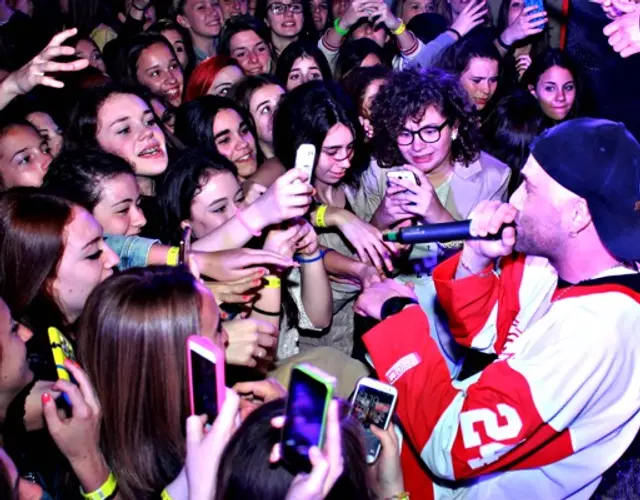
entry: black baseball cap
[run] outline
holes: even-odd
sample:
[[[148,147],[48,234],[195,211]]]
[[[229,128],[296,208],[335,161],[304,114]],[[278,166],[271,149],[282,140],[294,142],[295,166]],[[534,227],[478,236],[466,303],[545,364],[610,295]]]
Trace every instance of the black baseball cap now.
[[[602,119],[581,118],[567,121],[546,131],[535,140],[531,147],[531,155],[551,177],[565,188],[586,200],[597,232],[604,245],[613,256],[622,261],[640,260],[640,145],[623,124]]]

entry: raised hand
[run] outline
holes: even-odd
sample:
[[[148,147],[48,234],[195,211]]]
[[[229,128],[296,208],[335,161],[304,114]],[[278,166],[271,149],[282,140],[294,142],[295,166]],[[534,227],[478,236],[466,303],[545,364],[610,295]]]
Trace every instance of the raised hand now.
[[[461,260],[469,272],[480,272],[497,258],[511,254],[514,248],[516,239],[515,228],[507,227],[502,232],[500,240],[467,240],[464,245]],[[471,221],[470,232],[472,236],[484,237],[498,234],[504,224],[512,224],[517,216],[517,209],[509,204],[491,200],[486,200],[479,203],[470,216]]]
[[[305,215],[309,209],[312,201],[313,187],[307,182],[308,178],[307,174],[299,169],[292,169],[279,178],[252,204],[243,210],[248,218],[261,222],[260,227],[264,227],[276,224]]]
[[[358,314],[376,319],[381,319],[381,310],[384,303],[389,299],[395,297],[405,297],[413,299],[417,302],[417,298],[413,290],[412,284],[404,285],[392,279],[387,279],[381,282],[373,284],[362,292],[354,304],[354,311]]]
[[[523,40],[528,37],[541,33],[548,22],[547,11],[535,12],[538,6],[530,6],[523,9],[515,21],[506,28],[500,36],[503,42],[509,46],[518,41]]]
[[[239,398],[237,394],[230,389],[226,389],[225,399],[218,415],[209,431],[205,431],[205,422],[198,416],[194,415],[187,418],[186,425],[186,470],[188,485],[188,500],[209,500],[215,497],[215,489],[218,469],[223,451],[238,426],[238,418]]]
[[[225,351],[225,360],[230,364],[252,367],[257,367],[258,360],[272,361],[274,356],[277,345],[278,330],[274,325],[261,321],[253,319],[234,319],[234,320],[223,322],[223,325],[228,334],[229,339],[227,347]]]
[[[341,232],[353,247],[361,261],[368,264],[372,264],[380,273],[384,273],[384,269],[393,270],[393,266],[391,258],[395,248],[389,246],[383,241],[381,231],[371,224],[364,221],[351,212],[344,210],[335,216],[336,225]]]
[[[614,51],[620,54],[621,57],[626,58],[632,55],[640,53],[640,5],[632,2],[626,2],[618,0],[613,0],[613,7],[622,14],[611,23],[605,27],[603,31]]]
[[[460,13],[454,22],[452,23],[451,28],[457,31],[462,36],[464,36],[474,28],[484,23],[484,22],[489,11],[487,5],[486,1],[482,0],[477,2],[470,2]]]
[[[390,179],[391,184],[403,188],[402,192],[394,192],[391,202],[395,204],[411,217],[419,217],[423,222],[430,223],[440,223],[454,220],[441,203],[432,185],[423,172],[411,165],[405,165],[403,168],[412,172],[419,183],[419,184],[404,180],[396,179]]]
[[[71,56],[75,54],[75,48],[62,45],[67,39],[77,34],[77,28],[71,28],[55,35],[43,50],[24,66],[15,72],[10,74],[5,81],[7,91],[16,95],[26,94],[38,85],[60,88],[65,87],[62,82],[45,74],[50,73],[79,71],[89,66],[89,61],[85,59],[79,59],[71,62],[61,63],[53,60],[60,56]]]
[[[204,282],[205,286],[211,290],[218,304],[223,303],[228,303],[245,304],[250,302],[255,298],[257,291],[262,285],[262,278],[265,273],[261,270],[253,272],[251,275],[233,281],[223,282]]]

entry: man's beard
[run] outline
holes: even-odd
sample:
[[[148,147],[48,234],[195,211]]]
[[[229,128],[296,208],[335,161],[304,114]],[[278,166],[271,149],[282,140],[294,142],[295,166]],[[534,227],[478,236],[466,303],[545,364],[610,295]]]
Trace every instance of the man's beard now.
[[[516,227],[516,242],[514,248],[517,252],[523,253],[529,255],[539,256],[551,259],[556,255],[563,245],[563,241],[557,231],[557,227],[541,224],[532,218],[521,214]]]

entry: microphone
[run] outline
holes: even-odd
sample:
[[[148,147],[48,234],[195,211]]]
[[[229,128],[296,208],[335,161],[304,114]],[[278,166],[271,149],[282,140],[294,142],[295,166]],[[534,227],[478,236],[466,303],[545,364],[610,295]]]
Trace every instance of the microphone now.
[[[408,244],[439,242],[448,242],[461,240],[478,239],[492,239],[496,240],[501,238],[501,234],[504,229],[513,225],[504,225],[498,233],[494,235],[489,235],[483,238],[472,237],[470,233],[471,220],[460,221],[436,224],[413,226],[402,228],[397,231],[387,233],[382,236],[384,241],[396,242]]]

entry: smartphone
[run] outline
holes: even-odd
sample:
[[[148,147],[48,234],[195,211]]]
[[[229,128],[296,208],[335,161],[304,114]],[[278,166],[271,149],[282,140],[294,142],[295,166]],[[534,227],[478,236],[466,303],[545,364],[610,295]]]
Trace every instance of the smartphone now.
[[[311,183],[314,167],[315,160],[316,150],[315,146],[311,144],[301,144],[296,153],[295,168],[303,171],[307,173],[308,177],[307,183]]]
[[[64,365],[65,359],[74,359],[73,348],[61,331],[54,327],[49,327],[47,331],[53,357],[56,368],[58,379],[76,383],[75,379]],[[62,392],[60,397],[55,400],[58,407],[66,412],[68,416],[71,414],[71,403],[70,399],[66,393]]]
[[[376,461],[381,451],[381,444],[379,440],[370,430],[370,425],[372,424],[381,429],[387,429],[394,411],[398,396],[397,389],[392,386],[371,378],[363,378],[358,383],[352,400],[351,415],[361,422],[365,430],[365,444],[367,455],[367,462],[370,464]]]
[[[186,226],[182,232],[182,237],[179,246],[178,265],[186,265],[189,253],[191,249],[191,240],[192,230],[190,226]]]
[[[190,410],[192,415],[199,415],[206,414],[208,424],[212,424],[216,417],[224,401],[225,395],[224,354],[209,338],[197,335],[187,337],[186,347],[189,384],[189,394]]]
[[[406,181],[417,185],[417,180],[413,172],[406,170],[393,170],[386,173],[388,181],[394,180],[398,181],[399,180]]]
[[[310,471],[311,466],[308,456],[309,449],[313,446],[322,447],[324,442],[328,409],[336,387],[336,379],[311,364],[303,363],[293,367],[289,387],[286,408],[286,418],[281,441],[283,459],[293,468],[298,471]]]
[[[533,13],[540,13],[544,11],[545,9],[544,0],[524,0],[524,8],[535,6],[537,8],[531,12]]]

